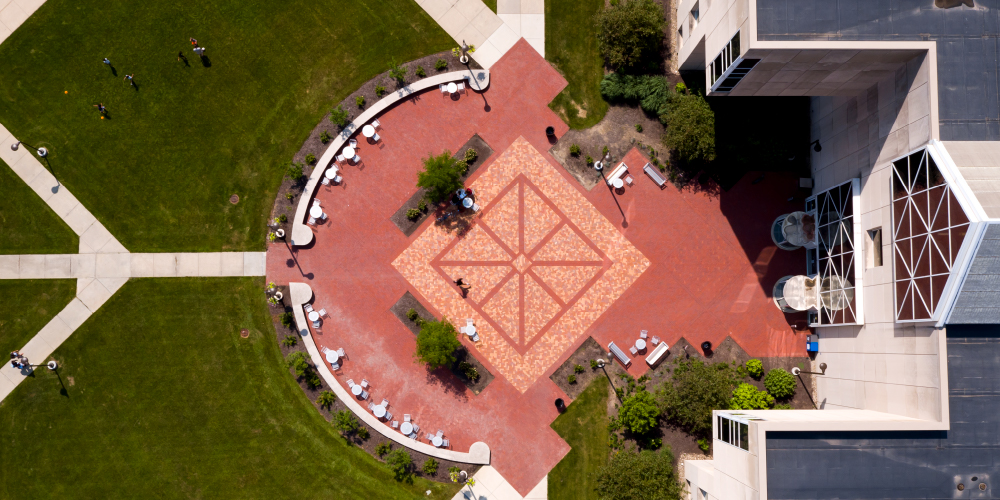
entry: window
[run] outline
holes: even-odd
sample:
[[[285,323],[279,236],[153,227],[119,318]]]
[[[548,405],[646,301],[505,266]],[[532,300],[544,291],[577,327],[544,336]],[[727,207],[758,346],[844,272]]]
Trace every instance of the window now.
[[[717,416],[718,439],[732,445],[748,451],[749,450],[748,437],[749,432],[748,428],[748,424],[743,423],[721,416]]]
[[[932,158],[926,150],[920,150],[893,162],[892,184],[893,260],[895,288],[896,320],[903,321],[932,319],[969,225],[969,220]]]
[[[708,68],[711,76],[711,86],[713,92],[729,92],[747,75],[759,61],[759,59],[741,59],[740,33],[737,32]]]
[[[690,12],[689,19],[689,29],[693,30],[698,24],[700,16],[699,6],[697,2],[696,2]]]
[[[854,241],[854,181],[849,181],[816,196],[818,209],[817,226],[817,244],[820,296],[819,324],[856,324]]]
[[[871,229],[866,232],[865,252],[866,258],[866,268],[882,267],[882,230],[880,226],[879,228]]]
[[[740,56],[740,33],[737,32],[716,58],[710,67],[711,75],[711,84],[714,86],[717,81],[722,77],[725,72]]]

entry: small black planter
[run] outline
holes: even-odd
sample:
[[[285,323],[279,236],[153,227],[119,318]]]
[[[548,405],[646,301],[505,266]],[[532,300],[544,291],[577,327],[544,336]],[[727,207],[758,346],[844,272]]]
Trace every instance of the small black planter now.
[[[559,413],[561,413],[565,412],[566,408],[566,406],[563,400],[564,399],[559,398],[555,400],[555,405]]]
[[[554,127],[550,126],[548,126],[545,131],[547,136],[551,138],[555,136],[555,131]]]
[[[712,351],[712,346],[711,342],[707,341],[706,341],[701,344],[701,347],[706,356],[707,356],[711,355]]]

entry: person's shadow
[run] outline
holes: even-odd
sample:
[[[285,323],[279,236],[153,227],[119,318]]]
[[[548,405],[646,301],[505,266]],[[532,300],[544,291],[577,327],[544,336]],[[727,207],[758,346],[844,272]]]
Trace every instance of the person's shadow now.
[[[202,65],[207,68],[212,66],[212,64],[210,60],[207,56],[204,55],[200,56],[200,57]]]
[[[117,71],[113,65],[109,65],[110,68],[112,72],[113,76],[117,76],[118,75]]]

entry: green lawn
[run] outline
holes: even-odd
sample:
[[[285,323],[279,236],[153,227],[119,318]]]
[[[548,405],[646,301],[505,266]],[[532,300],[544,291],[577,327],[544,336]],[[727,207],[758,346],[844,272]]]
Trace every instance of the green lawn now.
[[[0,300],[0,353],[6,354],[13,350],[21,348],[75,297],[76,289],[76,280],[72,279],[58,280],[50,279],[48,280],[6,280],[2,282],[6,290],[3,300]]]
[[[577,500],[591,498],[596,498],[596,475],[598,470],[607,463],[609,450],[607,425],[609,421],[607,416],[608,382],[605,377],[597,377],[580,396],[568,406],[567,411],[556,419],[550,426],[573,448],[548,475],[549,500]]]
[[[483,0],[486,5],[495,13],[497,12],[497,0]]]
[[[79,248],[78,237],[21,178],[10,169],[6,163],[0,160],[0,223],[0,254],[77,253]],[[6,317],[0,314],[0,318]]]
[[[413,484],[397,483],[385,467],[359,448],[348,445],[313,407],[284,367],[264,300],[262,279],[176,279],[132,279],[58,349],[53,357],[62,363],[57,375],[43,368],[19,386],[0,406],[0,438],[5,452],[0,455],[0,497],[136,498],[140,497],[414,499],[430,488],[433,498],[451,498],[458,488],[417,479]],[[250,338],[241,339],[239,328],[250,328]]]
[[[0,121],[22,141],[50,148],[50,163],[55,174],[130,251],[206,251],[263,249],[268,214],[287,163],[328,109],[371,77],[387,68],[390,60],[405,61],[452,47],[453,41],[413,0],[290,0],[279,2],[260,0],[222,0],[201,4],[156,1],[48,0],[0,46]],[[205,68],[192,51],[188,37],[198,38],[212,65]],[[100,120],[93,103],[105,103],[111,119]],[[138,92],[122,81],[125,73],[134,73]],[[118,73],[117,77],[100,61],[108,56]],[[186,54],[191,67],[177,61],[178,51]],[[237,206],[227,201],[234,192],[242,198]]]
[[[603,60],[598,47],[593,18],[604,6],[604,0],[546,0],[545,5],[545,23],[546,57],[567,79],[568,85],[550,104],[550,108],[560,115],[572,128],[581,129],[590,127],[598,123],[606,114],[608,105],[600,93],[600,83],[603,77]]]

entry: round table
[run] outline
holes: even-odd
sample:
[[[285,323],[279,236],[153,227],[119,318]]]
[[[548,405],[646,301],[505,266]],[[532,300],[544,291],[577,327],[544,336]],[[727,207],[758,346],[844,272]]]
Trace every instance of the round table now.
[[[373,137],[375,133],[375,128],[371,125],[365,125],[362,129],[362,133],[364,137],[369,138]]]
[[[381,418],[385,416],[387,410],[386,410],[385,406],[375,406],[373,410],[373,413],[376,417]]]
[[[453,82],[447,85],[447,89],[449,93],[453,94],[457,92],[457,84]]]
[[[476,328],[473,326],[468,326],[466,330],[466,332],[469,337],[473,337],[477,332]]]
[[[405,422],[401,424],[400,429],[401,433],[405,435],[409,435],[413,432],[412,428],[412,424],[409,422]]]
[[[622,188],[624,183],[623,182],[621,178],[617,178],[612,181],[613,188],[620,189]]]
[[[325,173],[326,178],[331,180],[335,179],[338,173],[338,169],[334,167],[327,169]]]
[[[432,443],[435,447],[439,447],[443,444],[443,440],[442,437],[436,436],[435,435],[432,439]]]
[[[349,146],[346,146],[342,151],[342,153],[346,159],[352,159],[356,154],[356,153],[353,147]]]
[[[330,350],[326,354],[326,359],[329,363],[334,364],[332,363],[337,363],[339,359],[339,354],[335,351]]]
[[[316,311],[310,311],[308,314],[308,319],[313,322],[317,321],[318,320],[320,316],[318,312]]]
[[[646,348],[646,342],[645,340],[640,338],[636,340],[635,345],[636,349],[640,351],[645,350]]]
[[[309,212],[310,216],[314,217],[315,218],[320,218],[323,214],[323,212],[320,206],[314,206],[310,208]]]
[[[356,384],[351,387],[351,391],[353,395],[358,396],[360,396],[363,390],[361,386],[358,384]]]
[[[463,206],[467,208],[471,208],[473,204],[473,200],[469,197],[465,197],[462,201]]]

